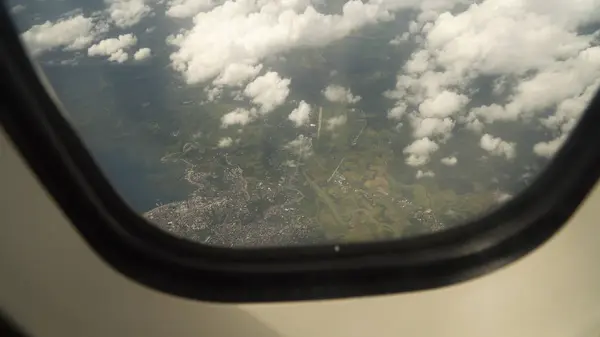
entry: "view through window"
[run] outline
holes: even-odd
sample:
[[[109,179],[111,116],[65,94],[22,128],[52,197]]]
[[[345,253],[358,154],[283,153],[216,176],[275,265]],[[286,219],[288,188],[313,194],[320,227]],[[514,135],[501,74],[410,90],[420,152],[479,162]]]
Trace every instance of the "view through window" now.
[[[382,240],[422,235],[458,226],[489,212],[524,189],[557,152],[595,92],[600,78],[599,11],[594,0],[569,1],[549,0],[332,0],[8,0],[8,6],[27,49],[52,86],[68,120],[72,123],[117,191],[133,209],[167,232],[205,244],[232,247],[280,246]]]

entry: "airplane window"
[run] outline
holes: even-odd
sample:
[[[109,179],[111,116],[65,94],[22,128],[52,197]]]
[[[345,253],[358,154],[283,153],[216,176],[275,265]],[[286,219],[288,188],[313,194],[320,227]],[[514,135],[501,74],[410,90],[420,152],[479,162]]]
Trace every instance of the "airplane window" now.
[[[489,213],[525,189],[558,151],[594,94],[600,80],[599,11],[594,1],[487,0],[483,1],[389,0],[132,0],[78,1],[8,0],[8,7],[32,60],[39,66],[64,112],[115,189],[132,208],[156,226],[176,236],[209,245],[231,247],[287,246],[384,240],[420,236],[460,226]]]

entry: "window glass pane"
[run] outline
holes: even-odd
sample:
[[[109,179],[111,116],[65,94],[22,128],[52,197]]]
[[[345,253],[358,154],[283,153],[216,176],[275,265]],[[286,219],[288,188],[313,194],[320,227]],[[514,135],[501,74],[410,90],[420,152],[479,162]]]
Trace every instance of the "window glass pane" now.
[[[600,77],[599,12],[595,1],[488,0],[484,1],[390,0],[110,0],[8,0],[8,6],[32,59],[39,65],[64,108],[64,112],[119,193],[133,209],[164,230],[205,244],[234,247],[308,244],[381,240],[422,235],[458,226],[485,214],[523,190],[549,161],[571,131],[596,90]]]

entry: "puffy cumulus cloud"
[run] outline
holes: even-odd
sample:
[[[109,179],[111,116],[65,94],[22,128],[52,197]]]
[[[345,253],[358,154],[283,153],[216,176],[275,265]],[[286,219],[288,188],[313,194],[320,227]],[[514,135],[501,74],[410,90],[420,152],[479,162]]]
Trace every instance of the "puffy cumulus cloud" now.
[[[42,24],[33,26],[28,30],[21,34],[21,38],[29,52],[36,57],[44,52],[59,48],[66,50],[78,50],[83,49],[92,43],[97,36],[108,29],[105,25],[95,23],[94,19],[80,14],[72,17],[60,19],[54,22],[47,21]]]
[[[403,152],[409,156],[406,159],[406,164],[412,166],[420,166],[424,165],[429,162],[431,154],[439,149],[439,145],[433,141],[426,137],[421,139],[416,140],[405,148],[404,148]]]
[[[223,88],[221,87],[205,87],[204,90],[208,102],[212,102],[214,101],[220,97],[223,91]]]
[[[419,50],[412,55],[411,59],[408,60],[405,65],[404,68],[405,71],[410,74],[417,74],[422,73],[432,66],[430,63],[430,53],[426,50]]]
[[[369,1],[351,0],[342,5],[341,14],[326,14],[318,12],[308,0],[277,1],[273,0],[227,0],[207,11],[195,14],[193,27],[170,40],[177,49],[171,56],[173,67],[182,73],[188,83],[205,82],[220,75],[229,65],[239,63],[249,65],[259,64],[263,58],[301,47],[316,47],[323,46],[347,36],[352,32],[366,25],[392,19],[392,11],[402,8],[420,6],[423,1],[415,0],[373,0]]]
[[[465,123],[465,127],[466,129],[478,134],[482,133],[484,128],[484,125],[479,119],[475,118],[476,119],[467,120]]]
[[[128,53],[125,52],[121,49],[120,49],[115,52],[111,54],[110,55],[108,59],[108,60],[112,62],[123,63],[128,60],[129,56]]]
[[[106,0],[107,10],[112,21],[116,25],[121,28],[125,28],[133,26],[140,22],[145,17],[151,13],[151,8],[142,0]]]
[[[176,46],[180,44],[184,41],[184,35],[182,34],[171,34],[167,36],[165,41],[167,45],[174,46]]]
[[[311,112],[311,106],[304,101],[302,101],[298,104],[300,105],[289,114],[288,119],[292,121],[296,127],[299,127],[307,124],[308,123]]]
[[[577,122],[596,92],[600,80],[597,80],[596,82],[587,87],[581,95],[569,98],[561,102],[557,107],[553,114],[547,117],[541,118],[541,123],[546,127],[552,130],[564,133],[570,132]]]
[[[329,85],[323,90],[323,94],[327,100],[331,102],[342,103],[354,104],[361,100],[361,96],[354,96],[349,89],[343,87],[338,85]]]
[[[201,11],[207,10],[214,6],[214,2],[211,0],[172,0],[167,4],[167,8],[166,15],[170,17],[177,18],[185,18],[192,17]]]
[[[426,118],[414,117],[411,122],[413,129],[413,135],[415,138],[419,138],[439,136],[443,141],[450,137],[452,131],[455,125],[455,123],[452,119],[448,118],[441,119],[439,118]]]
[[[347,116],[345,115],[340,115],[338,116],[332,117],[327,120],[326,125],[326,129],[331,131],[347,123]]]
[[[576,125],[580,117],[593,97],[597,90],[600,80],[596,80],[585,89],[580,95],[576,95],[560,102],[553,113],[549,116],[540,118],[541,124],[549,129],[558,136],[550,141],[544,142],[540,142],[534,145],[533,151],[536,155],[547,158],[551,158],[560,148],[566,140],[568,135]]]
[[[418,179],[430,177],[434,177],[435,175],[435,173],[434,172],[430,170],[426,171],[418,170],[416,174],[416,178]]]
[[[137,44],[137,38],[132,34],[124,34],[126,35],[121,35],[116,38],[111,38],[105,39],[93,45],[88,48],[88,56],[108,56],[110,61],[121,63],[128,59],[128,54],[124,51]]]
[[[233,143],[233,139],[230,137],[223,137],[218,141],[217,146],[219,148],[225,148],[230,147]]]
[[[515,147],[515,143],[503,141],[500,137],[495,137],[489,134],[484,134],[480,140],[480,147],[495,156],[503,156],[508,159],[512,159],[516,156]]]
[[[262,65],[258,65],[254,66],[246,64],[240,63],[234,63],[225,67],[218,77],[212,82],[216,85],[241,86],[251,79],[255,78],[262,69]]]
[[[541,142],[534,145],[533,150],[535,154],[542,157],[551,158],[558,150],[562,145],[566,139],[566,134],[547,142]]]
[[[287,143],[284,147],[284,149],[288,150],[292,153],[297,156],[301,159],[305,159],[309,157],[313,154],[312,143],[312,138],[305,136],[301,134],[291,141]]]
[[[424,102],[419,105],[419,112],[424,117],[429,117],[442,118],[451,116],[465,107],[469,100],[467,96],[459,94],[446,90],[445,90],[434,97],[426,99]]]
[[[407,105],[404,103],[399,103],[399,104],[395,106],[391,109],[388,111],[387,116],[389,119],[396,120],[401,120],[404,116],[407,110]]]
[[[455,156],[448,156],[450,157],[445,157],[441,159],[441,163],[447,166],[454,166],[456,165],[458,160],[457,159]]]
[[[144,60],[150,57],[151,55],[151,49],[149,48],[140,48],[139,50],[134,53],[134,60],[139,61]]]
[[[109,55],[121,49],[125,49],[129,48],[133,46],[137,43],[137,38],[132,34],[127,34],[123,35],[119,35],[117,38],[111,38],[105,39],[93,45],[88,48],[88,55],[91,56],[105,55]]]
[[[255,109],[250,110],[241,108],[238,108],[222,116],[221,120],[221,124],[222,128],[226,128],[232,125],[239,125],[243,126],[246,125],[256,118],[257,113]]]
[[[259,105],[261,113],[269,113],[277,107],[284,103],[289,93],[289,89],[290,79],[282,79],[277,72],[269,72],[264,75],[258,77],[247,85],[244,91],[244,95],[250,98],[254,104]]]
[[[409,111],[417,111],[422,117],[451,118],[471,130],[481,134],[486,124],[498,121],[508,122],[526,120],[540,123],[546,126],[558,124],[561,134],[571,129],[599,84],[600,72],[600,47],[597,42],[598,31],[594,32],[600,22],[600,7],[597,0],[583,0],[575,2],[572,7],[562,1],[520,0],[486,0],[462,8],[452,7],[455,2],[449,1],[446,5],[430,10],[423,7],[421,12],[409,26],[409,34],[421,43],[398,73],[395,88],[386,92],[385,96],[396,101],[395,106],[406,106]],[[492,81],[493,95],[479,99],[475,103],[469,100],[473,87],[479,81]],[[548,117],[550,111],[556,112]]]
[[[600,47],[595,46],[585,49],[572,58],[558,62],[553,66],[540,71],[530,78],[521,80],[514,89],[514,93],[509,103],[503,106],[496,104],[481,107],[473,111],[476,115],[483,118],[487,122],[492,122],[496,120],[515,120],[522,115],[529,116],[535,113],[554,108],[566,100],[576,100],[582,96],[587,99],[586,104],[592,96],[584,94],[588,90],[592,92],[597,88],[598,83],[597,79],[600,74]]]
[[[511,111],[505,110],[503,106],[494,103],[489,105],[476,107],[471,110],[468,115],[467,120],[472,123],[476,121],[480,121],[482,120],[486,123],[492,123],[498,120],[505,121],[512,121],[516,120],[519,116],[519,112],[515,110]]]
[[[557,59],[561,60],[575,55],[590,44],[591,37],[577,35],[575,24],[566,26],[561,23],[563,16],[569,13],[549,15],[543,13],[543,7],[550,5],[539,1],[516,0],[512,1],[488,0],[478,4],[473,4],[465,11],[456,15],[446,12],[437,18],[427,36],[428,50],[435,51],[437,63],[456,74],[466,74],[472,71],[488,74],[504,74],[508,73],[523,74],[531,70],[538,70],[555,63]],[[593,1],[587,1],[591,10],[595,10]]]

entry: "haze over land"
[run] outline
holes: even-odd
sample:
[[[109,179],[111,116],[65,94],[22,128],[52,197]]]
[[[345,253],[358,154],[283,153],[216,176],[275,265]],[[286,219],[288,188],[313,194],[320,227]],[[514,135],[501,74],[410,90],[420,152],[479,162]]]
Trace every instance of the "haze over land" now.
[[[69,118],[125,201],[160,227],[177,235],[208,244],[231,246],[281,245],[379,240],[425,234],[459,225],[488,213],[525,188],[561,146],[595,92],[600,78],[600,49],[598,41],[600,10],[593,0],[575,2],[526,0],[447,1],[433,0],[312,1],[302,0],[159,0],[55,1],[30,0],[9,2],[23,41],[54,87]]]

